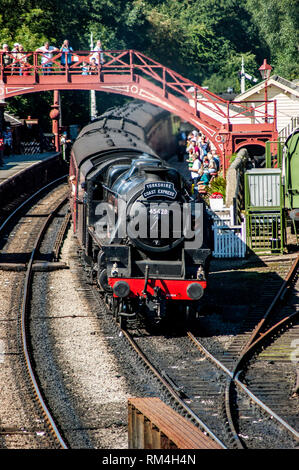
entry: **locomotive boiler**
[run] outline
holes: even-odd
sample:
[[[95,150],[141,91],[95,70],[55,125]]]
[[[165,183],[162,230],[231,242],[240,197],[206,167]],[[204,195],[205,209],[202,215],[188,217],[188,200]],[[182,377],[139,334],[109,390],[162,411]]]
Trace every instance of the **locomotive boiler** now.
[[[103,294],[110,309],[118,319],[141,318],[152,324],[160,324],[163,319],[168,321],[175,316],[187,317],[196,309],[206,287],[210,250],[208,244],[208,221],[203,203],[194,200],[189,191],[189,186],[178,170],[170,165],[157,154],[150,139],[155,128],[155,140],[159,141],[159,129],[164,130],[171,115],[153,105],[133,103],[122,108],[109,110],[98,119],[82,129],[72,148],[69,179],[71,192],[70,199],[74,231],[78,239],[85,269],[91,282],[95,282]],[[163,135],[166,147],[171,145]]]

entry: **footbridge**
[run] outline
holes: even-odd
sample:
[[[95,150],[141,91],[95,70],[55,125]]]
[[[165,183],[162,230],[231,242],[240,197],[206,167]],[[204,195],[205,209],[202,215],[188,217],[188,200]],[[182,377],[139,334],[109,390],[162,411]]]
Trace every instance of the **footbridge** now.
[[[67,53],[54,52],[52,58],[44,59],[42,52],[24,52],[21,58],[9,52],[10,60],[6,61],[5,52],[0,52],[0,99],[5,100],[17,95],[53,90],[93,90],[120,94],[152,103],[180,117],[205,134],[215,146],[221,155],[225,166],[226,157],[244,147],[255,145],[265,146],[267,140],[277,141],[276,120],[276,103],[268,101],[248,102],[231,102],[223,99],[138,51],[132,50],[119,51],[107,50],[102,52],[80,51],[72,52],[69,62],[67,57],[61,57]]]

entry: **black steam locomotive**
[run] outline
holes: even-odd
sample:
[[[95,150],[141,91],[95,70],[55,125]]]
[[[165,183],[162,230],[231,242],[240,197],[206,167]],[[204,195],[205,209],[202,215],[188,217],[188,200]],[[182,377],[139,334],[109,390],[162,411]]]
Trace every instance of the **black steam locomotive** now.
[[[210,250],[207,244],[207,228],[204,205],[191,197],[188,184],[178,171],[157,155],[153,147],[163,141],[171,152],[171,132],[165,135],[165,129],[173,129],[172,115],[150,104],[134,102],[122,108],[110,110],[81,130],[72,148],[69,177],[71,193],[70,200],[74,230],[80,243],[84,265],[91,281],[96,282],[113,314],[119,318],[133,318],[137,315],[153,324],[159,324],[163,318],[167,319],[173,315],[189,315],[192,310],[196,310],[199,299],[204,295]],[[164,135],[159,135],[159,128]]]

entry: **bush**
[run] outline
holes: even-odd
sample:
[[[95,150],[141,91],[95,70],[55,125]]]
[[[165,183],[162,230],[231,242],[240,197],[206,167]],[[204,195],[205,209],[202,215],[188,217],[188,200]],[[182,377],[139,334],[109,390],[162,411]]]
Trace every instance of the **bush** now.
[[[229,161],[229,165],[231,165],[238,155],[236,154],[238,153],[233,153],[230,157]]]
[[[223,199],[225,199],[226,189],[226,181],[222,176],[218,176],[211,181],[208,187],[208,194],[210,195],[215,192],[221,193],[223,195]]]

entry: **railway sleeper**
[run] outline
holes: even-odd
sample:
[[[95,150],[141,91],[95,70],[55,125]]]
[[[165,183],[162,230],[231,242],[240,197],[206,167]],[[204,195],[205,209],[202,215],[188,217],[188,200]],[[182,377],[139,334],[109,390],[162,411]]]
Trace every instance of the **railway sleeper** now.
[[[34,272],[47,272],[64,269],[69,269],[69,267],[66,263],[62,262],[45,262],[37,261],[33,263],[33,267],[32,268]],[[0,263],[0,271],[13,271],[18,272],[27,270],[27,264],[25,263]]]

